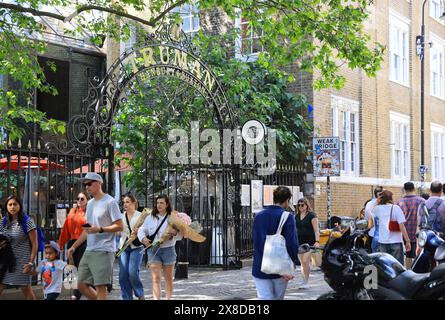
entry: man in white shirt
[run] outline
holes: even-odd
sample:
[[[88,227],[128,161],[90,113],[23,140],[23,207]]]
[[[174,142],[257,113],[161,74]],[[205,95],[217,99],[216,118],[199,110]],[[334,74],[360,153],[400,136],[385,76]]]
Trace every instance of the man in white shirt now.
[[[68,256],[71,257],[77,247],[87,240],[87,247],[79,265],[78,272],[78,286],[81,293],[91,300],[107,300],[107,285],[111,284],[112,278],[112,271],[115,254],[115,233],[123,230],[123,224],[122,220],[123,216],[115,199],[102,191],[103,178],[97,173],[89,172],[81,181],[83,182],[87,192],[93,197],[88,203],[86,208],[87,224],[83,226],[84,231],[79,238],[71,247],[68,251]],[[91,286],[96,287],[95,291]]]
[[[377,199],[379,195],[383,190],[383,186],[377,186],[374,190],[374,198],[372,199],[366,204],[365,209],[365,216],[364,218],[368,221],[373,208],[377,205]],[[380,251],[378,249],[379,246],[378,241],[378,229],[376,235],[376,226],[378,226],[378,222],[374,220],[374,226],[369,230],[368,234],[370,238],[371,245],[371,249],[372,253]],[[375,237],[376,239],[373,238]]]

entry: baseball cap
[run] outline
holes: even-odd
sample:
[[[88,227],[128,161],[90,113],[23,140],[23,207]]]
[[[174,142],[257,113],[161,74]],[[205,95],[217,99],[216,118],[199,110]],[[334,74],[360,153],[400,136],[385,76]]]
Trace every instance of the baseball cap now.
[[[88,172],[84,177],[79,180],[82,182],[82,183],[89,180],[97,181],[101,183],[103,183],[103,179],[102,178],[99,174],[92,172]]]
[[[45,244],[45,247],[50,247],[54,249],[59,256],[60,252],[60,248],[57,242],[53,241],[48,242],[50,243]]]

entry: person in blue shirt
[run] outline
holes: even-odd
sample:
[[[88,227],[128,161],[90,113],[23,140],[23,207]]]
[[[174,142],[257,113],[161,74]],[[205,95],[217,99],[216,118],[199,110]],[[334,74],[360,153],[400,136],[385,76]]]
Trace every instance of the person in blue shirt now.
[[[267,235],[271,235],[276,233],[282,213],[288,208],[290,200],[292,196],[291,191],[286,186],[280,186],[273,192],[273,197],[274,205],[268,206],[256,215],[254,220],[253,231],[254,256],[253,258],[252,273],[256,286],[258,299],[263,300],[283,300],[289,280],[293,279],[293,275],[283,276],[276,274],[266,274],[261,272],[261,268],[264,246]],[[293,215],[289,215],[282,229],[282,234],[286,240],[286,245],[288,253],[292,260],[297,264],[298,244],[297,232]]]

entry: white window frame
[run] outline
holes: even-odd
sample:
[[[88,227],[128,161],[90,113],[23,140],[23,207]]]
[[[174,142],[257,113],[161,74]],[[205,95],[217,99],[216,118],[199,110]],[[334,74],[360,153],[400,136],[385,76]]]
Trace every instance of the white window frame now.
[[[332,121],[332,135],[340,137],[340,160],[341,174],[351,176],[359,176],[360,169],[360,159],[359,154],[360,146],[359,125],[360,127],[359,114],[359,102],[357,101],[334,95],[331,95]],[[340,122],[342,115],[345,119],[344,127],[345,131],[344,139],[342,139],[341,133]],[[351,131],[351,124],[353,124],[355,128]],[[354,122],[350,121],[354,115]],[[355,139],[352,142],[352,133]]]
[[[429,51],[430,51],[430,95],[441,99],[445,101],[445,85],[444,78],[445,70],[444,66],[445,58],[445,40],[441,38],[433,33],[430,33],[430,41],[432,42],[432,46]]]
[[[262,49],[261,51],[253,52],[252,52],[248,54],[244,54],[242,51],[243,39],[243,33],[242,29],[243,25],[248,25],[249,23],[248,21],[244,22],[242,20],[241,12],[242,11],[238,10],[237,15],[235,19],[235,28],[241,30],[239,35],[235,41],[235,57],[240,60],[245,61],[253,61],[257,60],[260,53],[265,52],[265,49],[263,45],[261,45]],[[264,35],[264,31],[265,30],[261,29],[262,33],[262,35],[257,37],[251,33],[247,36],[250,40],[255,39],[262,39],[260,38]]]
[[[200,25],[198,5],[195,3],[191,4],[185,4],[172,10],[172,14],[174,12],[179,14],[182,19],[182,29],[184,33],[193,35],[194,34],[200,30]],[[185,28],[185,23],[186,19],[188,21],[190,28]],[[197,25],[195,28],[194,21],[194,20],[197,21]]]
[[[442,0],[430,0],[429,3],[429,13],[430,17],[443,24],[444,22],[439,19],[443,13],[445,9],[444,5],[442,2]]]
[[[410,43],[409,38],[410,20],[396,12],[390,9],[389,24],[389,70],[390,74],[389,79],[394,82],[409,87],[409,79],[410,77],[409,70],[410,56],[409,58]],[[398,61],[400,67],[396,67],[396,61]]]
[[[438,124],[432,123],[431,126],[431,175],[433,180],[445,181],[445,127]]]
[[[136,34],[137,34],[135,25],[131,25],[129,26],[130,30],[130,37],[125,41],[121,41],[121,47],[120,45],[121,54],[125,51],[129,49],[132,49],[136,43],[137,39]]]
[[[411,161],[410,138],[410,117],[407,115],[391,111],[390,112],[390,138],[391,160],[391,177],[394,179],[410,179],[411,173]],[[399,136],[396,136],[396,130],[398,130]],[[398,152],[400,153],[400,157],[396,157]]]

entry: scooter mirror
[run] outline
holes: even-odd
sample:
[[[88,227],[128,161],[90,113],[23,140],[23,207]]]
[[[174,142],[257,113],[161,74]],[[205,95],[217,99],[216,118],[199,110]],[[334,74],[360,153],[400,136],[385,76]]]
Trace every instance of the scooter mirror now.
[[[356,223],[356,228],[360,230],[363,230],[367,228],[368,226],[368,222],[364,219],[362,220],[358,220]]]
[[[298,254],[304,254],[308,252],[310,252],[311,249],[310,248],[309,244],[305,243],[305,244],[300,245],[298,249]]]

